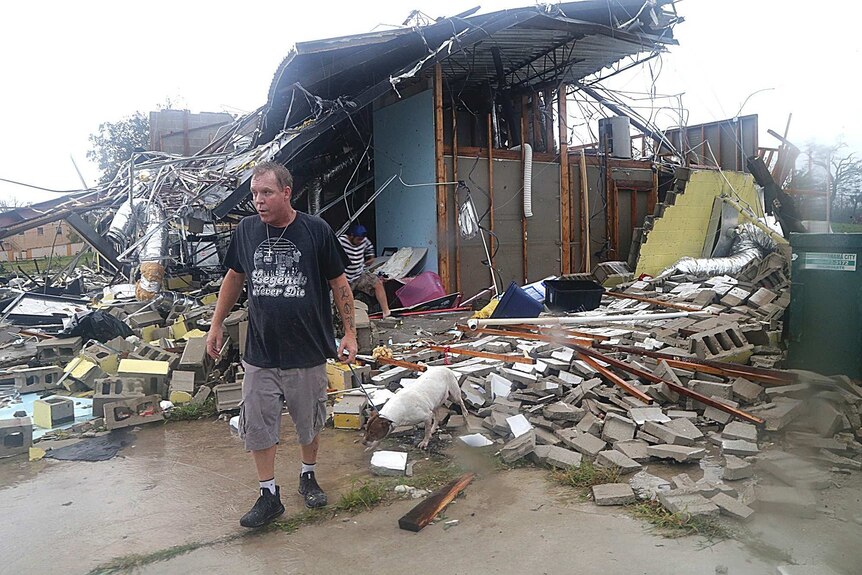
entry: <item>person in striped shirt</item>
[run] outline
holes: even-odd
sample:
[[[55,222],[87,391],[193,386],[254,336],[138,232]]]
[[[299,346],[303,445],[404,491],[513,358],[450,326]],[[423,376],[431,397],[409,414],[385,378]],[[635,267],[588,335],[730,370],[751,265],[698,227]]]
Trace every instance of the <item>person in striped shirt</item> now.
[[[353,223],[344,235],[338,237],[339,241],[349,261],[345,267],[345,274],[352,290],[362,292],[375,297],[381,308],[384,319],[391,314],[389,307],[385,290],[380,277],[366,270],[366,266],[371,264],[375,257],[374,246],[367,237],[367,229],[359,223]]]

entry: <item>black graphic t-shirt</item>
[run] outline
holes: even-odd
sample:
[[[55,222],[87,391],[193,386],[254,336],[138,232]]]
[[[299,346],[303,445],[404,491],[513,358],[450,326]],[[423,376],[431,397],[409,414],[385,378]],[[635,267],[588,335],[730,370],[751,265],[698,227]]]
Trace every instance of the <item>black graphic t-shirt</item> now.
[[[249,326],[244,360],[255,366],[265,368],[306,368],[319,365],[336,355],[328,282],[344,273],[344,266],[336,237],[327,223],[320,218],[297,211],[296,217],[286,229],[265,225],[257,214],[244,218],[236,229],[225,258],[225,266],[245,275],[249,302]]]

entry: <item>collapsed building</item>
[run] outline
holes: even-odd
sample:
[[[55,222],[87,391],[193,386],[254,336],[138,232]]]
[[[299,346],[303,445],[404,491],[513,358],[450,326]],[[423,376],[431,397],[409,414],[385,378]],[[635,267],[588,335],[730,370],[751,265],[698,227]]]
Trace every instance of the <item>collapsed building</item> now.
[[[814,495],[779,489],[742,490],[755,473],[748,459],[776,440],[789,451],[793,442],[816,451],[814,461],[798,461],[783,450],[764,454],[761,467],[795,489],[826,489],[832,472],[846,474],[861,468],[860,404],[858,336],[813,359],[801,351],[799,367],[812,366],[831,377],[787,369],[784,341],[802,348],[804,318],[787,328],[785,312],[792,305],[790,276],[807,278],[812,269],[838,269],[851,259],[833,261],[820,252],[793,258],[790,235],[807,229],[783,187],[799,152],[782,135],[776,148],[761,147],[757,115],[662,130],[625,105],[602,81],[657,56],[674,43],[673,27],[681,21],[671,1],[588,2],[475,14],[475,10],[424,25],[298,44],[276,70],[264,107],[225,126],[207,147],[190,157],[151,152],[136,154],[109,185],[0,215],[0,238],[63,218],[99,253],[117,286],[137,281],[133,290],[107,291],[98,308],[127,325],[137,338],[107,337],[99,344],[18,332],[37,339],[3,358],[7,388],[92,394],[92,416],[104,413],[108,430],[161,418],[160,400],[203,403],[212,391],[218,411],[232,412],[238,405],[243,374],[234,360],[243,353],[245,310],[237,309],[226,322],[230,343],[217,369],[202,347],[213,300],[226,242],[239,218],[255,213],[249,197],[251,168],[270,159],[286,164],[295,176],[294,207],[324,217],[340,233],[356,220],[370,228],[378,248],[411,248],[403,268],[436,272],[447,295],[503,294],[498,307],[522,286],[547,277],[597,281],[593,306],[555,306],[550,297],[504,317],[481,318],[446,333],[445,346],[427,335],[371,353],[374,338],[366,336],[361,379],[369,388],[352,395],[352,370],[340,364],[328,365],[331,387],[348,395],[334,407],[336,427],[358,428],[367,409],[389,399],[427,364],[450,364],[472,411],[450,416],[446,429],[467,429],[462,442],[495,447],[507,463],[525,457],[556,467],[579,466],[582,459],[620,468],[653,486],[640,490],[672,510],[750,517],[749,503],[762,510],[804,499],[799,513],[812,514]],[[86,300],[22,292],[6,309],[4,320],[59,332],[55,315],[80,311]],[[608,111],[595,141],[570,147],[568,102],[575,92]],[[697,461],[718,452],[726,482],[677,475],[672,482],[642,472],[644,463]],[[615,486],[610,500],[633,500],[634,492]],[[356,324],[371,332],[367,315],[360,305]],[[52,424],[54,412],[67,404],[46,405]],[[34,353],[40,365],[20,367]],[[787,430],[794,441],[773,434]]]

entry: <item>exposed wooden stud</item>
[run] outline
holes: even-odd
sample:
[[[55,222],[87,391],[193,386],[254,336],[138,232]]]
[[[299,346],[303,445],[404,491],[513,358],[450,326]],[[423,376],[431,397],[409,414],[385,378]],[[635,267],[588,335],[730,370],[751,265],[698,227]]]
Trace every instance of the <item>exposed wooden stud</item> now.
[[[443,136],[443,103],[442,90],[443,86],[441,66],[438,62],[435,66],[434,87],[435,128],[435,149],[437,188],[436,192],[437,214],[437,231],[438,273],[442,284],[446,289],[447,293],[452,291],[452,286],[450,268],[449,235],[448,225],[449,221],[448,196],[446,185],[441,184],[445,181],[444,145]]]
[[[521,217],[522,245],[522,282],[527,283],[528,272],[527,251],[527,223],[523,207],[523,202],[522,200]],[[521,179],[522,185],[521,189],[523,195],[524,181],[523,177],[525,158],[525,149],[527,126],[522,124],[521,157]],[[522,95],[522,123],[527,122],[528,116],[527,97]],[[535,148],[535,137],[532,147]],[[535,94],[533,100],[535,104]],[[534,120],[534,129],[535,127],[535,118]]]
[[[582,221],[584,225],[584,241],[583,245],[584,255],[584,267],[583,271],[589,273],[591,270],[591,251],[590,228],[589,184],[585,153],[583,147],[580,151],[581,200],[582,204],[581,210],[582,216]]]
[[[501,361],[508,363],[519,363],[533,365],[536,363],[535,359],[521,355],[511,354],[500,354],[473,350],[460,347],[456,347],[436,345],[428,345],[429,349],[440,352],[472,357],[476,357]]]
[[[568,140],[566,96],[566,85],[562,84],[557,91],[558,97],[559,150],[560,166],[560,199],[561,233],[561,274],[570,274],[572,269],[571,258],[572,231],[571,226],[571,196],[567,138]]]
[[[457,120],[457,105],[453,100],[452,105],[452,182],[459,182],[458,165],[458,143]],[[455,276],[456,282],[454,291],[461,292],[461,236],[460,231],[456,231],[455,236]],[[457,207],[458,199],[456,190],[453,194],[457,214]]]
[[[490,264],[493,270],[495,267],[496,238],[494,234],[494,168],[493,170],[494,157],[493,146],[490,145],[492,138],[492,116],[489,112],[487,116],[487,122],[489,146],[487,150],[489,187],[488,191],[489,195],[489,216],[490,236],[489,240]]]
[[[634,189],[629,189],[630,197],[630,217],[629,228],[632,234],[634,234],[634,228],[637,227],[638,213],[638,191]]]
[[[659,186],[658,173],[656,169],[653,169],[652,174],[652,188],[649,192],[647,200],[647,215],[654,215],[655,209],[658,202],[658,188]]]

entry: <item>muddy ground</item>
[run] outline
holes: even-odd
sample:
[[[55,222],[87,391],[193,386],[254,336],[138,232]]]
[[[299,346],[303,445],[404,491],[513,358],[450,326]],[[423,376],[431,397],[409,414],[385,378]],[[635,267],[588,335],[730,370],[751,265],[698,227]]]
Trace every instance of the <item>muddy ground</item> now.
[[[397,529],[397,519],[417,502],[400,499],[357,514],[347,513],[290,532],[276,529],[249,533],[237,521],[256,499],[257,484],[250,459],[224,421],[204,420],[152,425],[135,431],[134,444],[109,461],[94,463],[44,460],[30,463],[24,456],[0,461],[0,572],[20,574],[83,574],[99,572],[245,574],[369,573],[526,574],[541,573],[620,574],[716,574],[772,574],[781,563],[824,564],[841,573],[858,573],[862,560],[862,482],[859,477],[835,476],[839,486],[819,493],[819,512],[814,520],[759,513],[747,526],[727,521],[733,537],[717,541],[697,536],[669,539],[655,533],[649,525],[623,508],[598,507],[551,479],[549,471],[533,467],[503,468],[489,456],[470,454],[443,444],[443,455],[427,459],[424,453],[411,450],[418,478],[435,474],[449,462],[477,473],[477,478],[445,513],[446,520],[458,519],[455,527],[436,522],[417,534]],[[369,478],[368,456],[357,442],[357,432],[324,430],[318,475],[332,502]],[[304,511],[296,490],[298,466],[291,428],[285,425],[277,472],[289,518]],[[649,466],[649,472],[667,477],[685,471],[698,480],[704,471],[696,466]]]

